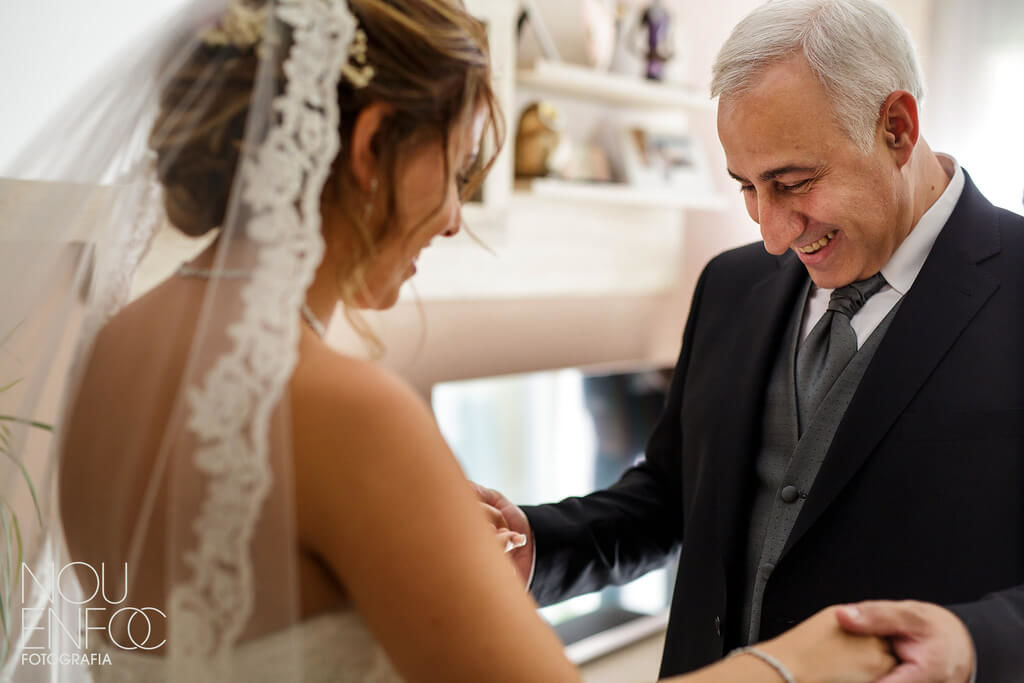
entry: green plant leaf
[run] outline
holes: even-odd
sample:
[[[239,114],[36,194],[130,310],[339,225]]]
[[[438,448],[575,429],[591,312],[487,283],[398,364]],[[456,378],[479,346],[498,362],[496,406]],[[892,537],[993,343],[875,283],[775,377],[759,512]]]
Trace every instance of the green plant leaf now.
[[[22,461],[9,452],[5,450],[0,452],[19,468],[29,490],[40,527],[44,526],[41,514],[41,508],[39,504],[37,493],[31,478]],[[4,500],[4,505],[8,504]]]
[[[10,635],[9,626],[9,613],[11,600],[20,582],[18,570],[21,566],[24,558],[24,544],[17,516],[5,500],[0,511],[0,523],[2,523],[6,554],[5,557],[3,598],[0,602],[0,618],[4,631],[4,647]],[[16,553],[12,547],[12,539],[15,543]]]
[[[9,415],[0,415],[0,422],[5,422],[30,426],[46,431],[52,432],[54,428],[50,424]]]
[[[7,334],[0,341],[0,348],[2,348],[11,338],[14,334],[20,327],[25,320],[22,320],[9,330]]]
[[[23,555],[24,549],[23,544],[23,540],[20,528],[20,524],[17,517],[12,510],[12,520],[17,542],[18,551],[17,556],[17,560],[14,566],[15,574],[15,580],[14,585],[16,586],[19,582],[17,577],[18,575],[17,569],[21,567],[23,560]],[[33,498],[35,494],[33,489]],[[37,505],[37,513],[38,511],[38,503]]]
[[[0,387],[0,393],[4,393],[18,384],[23,380],[23,378],[19,378],[8,384],[6,386]]]
[[[23,540],[16,514],[7,502],[3,501],[0,511],[0,525],[3,531],[5,551],[5,556],[3,566],[3,592],[0,601],[0,619],[3,629],[3,636],[0,640],[0,662],[6,661],[9,650],[11,634],[9,620],[11,600],[19,584],[18,569],[21,565],[24,555],[24,549]],[[16,548],[16,553],[12,547],[12,532]]]
[[[6,502],[0,512],[0,527],[3,533],[5,549],[2,577],[3,581],[2,590],[0,597],[0,617],[5,637],[9,634],[7,613],[12,593],[11,588],[11,566],[12,552],[10,530],[8,523],[8,514]]]
[[[24,321],[21,321],[7,332],[7,333],[0,341],[0,352],[18,360],[12,353],[5,348],[7,343],[19,328]]]

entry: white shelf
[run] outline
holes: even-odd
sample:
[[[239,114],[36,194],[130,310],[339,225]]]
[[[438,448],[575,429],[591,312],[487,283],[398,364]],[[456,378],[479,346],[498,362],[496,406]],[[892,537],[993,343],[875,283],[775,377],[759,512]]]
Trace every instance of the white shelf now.
[[[633,208],[720,210],[726,207],[726,199],[712,191],[695,189],[691,194],[671,189],[658,188],[633,187],[623,184],[593,184],[552,179],[517,180],[513,197],[517,201],[535,198],[588,203],[609,204]]]
[[[542,90],[553,93],[587,98],[608,103],[634,107],[683,108],[712,111],[715,106],[709,97],[678,85],[657,83],[622,75],[598,71],[578,65],[540,60],[530,69],[520,69],[517,74],[517,86]]]

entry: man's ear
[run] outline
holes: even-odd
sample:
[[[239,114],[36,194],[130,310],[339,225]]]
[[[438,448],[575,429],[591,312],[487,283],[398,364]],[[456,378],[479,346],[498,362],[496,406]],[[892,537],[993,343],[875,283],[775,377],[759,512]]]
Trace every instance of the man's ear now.
[[[380,102],[374,102],[364,108],[357,116],[350,144],[351,148],[349,156],[353,175],[363,192],[370,192],[372,183],[378,172],[378,161],[373,142],[384,121],[392,112],[390,105]]]
[[[892,153],[900,167],[908,162],[919,138],[919,124],[917,102],[913,95],[905,91],[894,91],[886,99],[881,108],[881,125],[885,144]]]

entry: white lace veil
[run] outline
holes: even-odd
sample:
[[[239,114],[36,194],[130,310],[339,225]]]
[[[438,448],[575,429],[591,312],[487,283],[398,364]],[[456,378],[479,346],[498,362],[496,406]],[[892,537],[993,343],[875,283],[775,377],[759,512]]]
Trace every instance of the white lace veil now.
[[[118,657],[145,657],[165,681],[243,680],[234,652],[269,634],[284,632],[302,617],[295,555],[281,550],[297,546],[292,498],[287,383],[295,366],[304,296],[322,256],[320,195],[339,147],[338,81],[351,64],[356,22],[344,0],[268,0],[225,15],[226,2],[190,2],[115,60],[70,102],[9,169],[0,169],[0,528],[0,582],[4,652],[2,681],[118,680]],[[215,61],[174,104],[160,99],[170,79],[195,50],[212,49],[227,36],[228,50],[246,50],[246,36],[254,30],[273,38],[256,46],[260,66],[248,110],[235,180],[216,244],[216,258],[202,277],[183,278],[171,294],[154,289],[146,307],[128,303],[132,276],[157,231],[167,224],[149,136],[159,111],[165,121],[189,117],[220,96],[232,71]],[[303,661],[296,647],[291,661],[274,661],[277,680],[301,680]]]

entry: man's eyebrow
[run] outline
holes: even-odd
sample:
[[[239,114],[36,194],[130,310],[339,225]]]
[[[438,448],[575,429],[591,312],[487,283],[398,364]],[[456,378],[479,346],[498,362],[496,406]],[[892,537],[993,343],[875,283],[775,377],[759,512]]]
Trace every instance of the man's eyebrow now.
[[[781,175],[796,173],[817,173],[821,170],[817,167],[811,167],[791,165],[784,166],[764,172],[760,176],[761,181],[770,181]]]
[[[764,172],[759,176],[760,180],[767,182],[774,179],[779,176],[794,173],[818,173],[821,168],[793,165],[788,165]],[[746,179],[741,177],[729,169],[728,174],[734,179],[741,183],[749,183]]]

